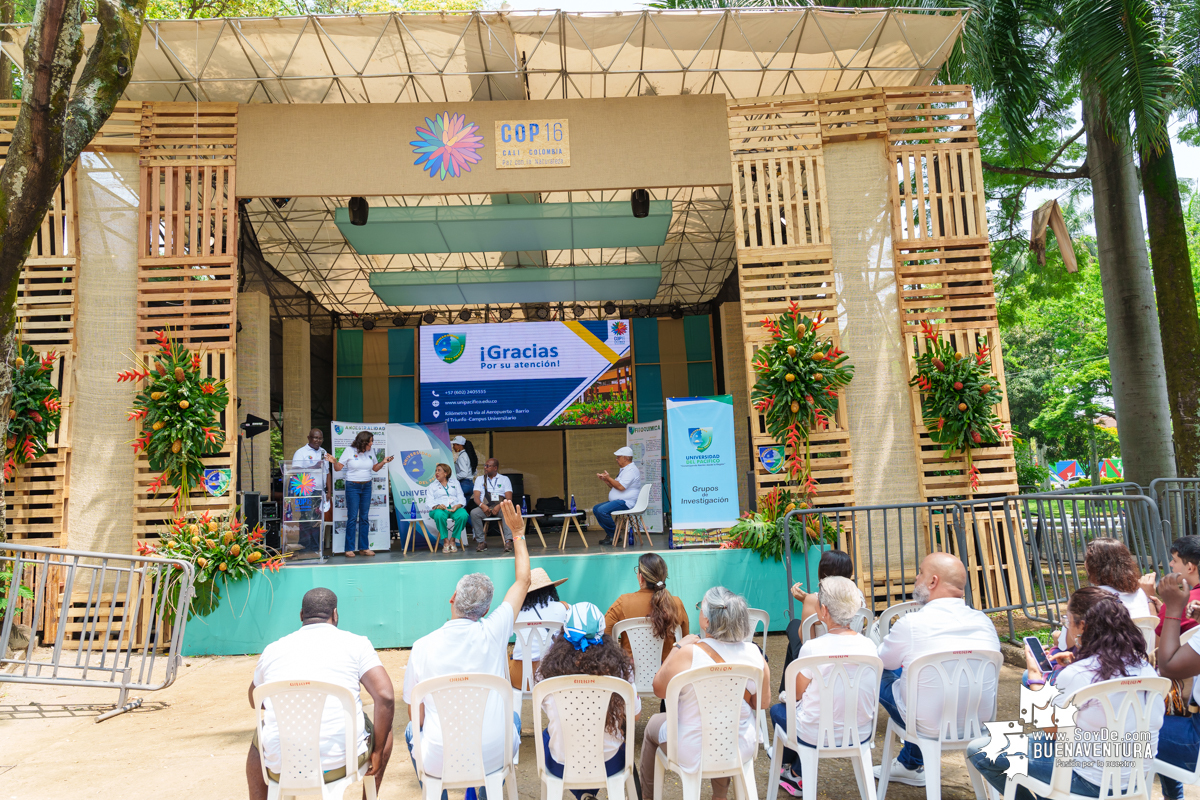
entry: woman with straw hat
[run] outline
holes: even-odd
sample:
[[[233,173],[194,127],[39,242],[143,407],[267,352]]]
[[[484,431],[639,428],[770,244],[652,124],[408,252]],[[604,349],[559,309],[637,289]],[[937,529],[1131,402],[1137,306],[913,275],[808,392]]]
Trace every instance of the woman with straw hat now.
[[[566,581],[566,577],[553,582],[543,568],[533,568],[530,573],[531,582],[522,607],[515,619],[516,623],[539,621],[565,623],[568,617],[570,606],[558,598],[557,587]],[[521,689],[523,673],[522,660],[524,649],[519,637],[514,645],[510,663],[510,678],[514,688]],[[541,656],[536,638],[531,644],[531,660],[535,668]]]

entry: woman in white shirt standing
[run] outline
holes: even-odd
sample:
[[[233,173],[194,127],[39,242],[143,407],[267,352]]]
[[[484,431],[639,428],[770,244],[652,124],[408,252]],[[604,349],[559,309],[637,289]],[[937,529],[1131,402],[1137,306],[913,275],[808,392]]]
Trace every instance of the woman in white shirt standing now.
[[[366,431],[360,431],[351,444],[343,453],[344,463],[329,453],[325,458],[332,464],[335,471],[344,471],[347,512],[347,521],[345,539],[346,550],[345,555],[350,558],[356,557],[356,550],[360,550],[364,556],[375,556],[369,545],[369,526],[368,515],[370,507],[373,475],[393,460],[391,456],[377,462],[372,448],[374,435]]]
[[[746,691],[753,695],[771,685],[769,668],[760,650],[752,643],[744,641],[750,630],[748,607],[744,598],[723,587],[709,589],[700,604],[699,622],[704,638],[693,635],[684,637],[656,674],[653,685],[656,696],[665,699],[668,684],[675,676],[691,669],[720,663],[743,664],[761,668],[764,674],[761,687],[753,681],[747,682]],[[679,694],[677,755],[680,767],[689,773],[700,769],[702,735],[702,723],[698,701],[692,688],[688,686]],[[642,800],[652,800],[656,751],[665,744],[667,714],[654,714],[646,725],[641,754]],[[743,762],[754,757],[758,744],[754,708],[743,699],[739,718],[738,737],[740,754]],[[715,778],[711,780],[713,800],[727,800],[730,778]]]

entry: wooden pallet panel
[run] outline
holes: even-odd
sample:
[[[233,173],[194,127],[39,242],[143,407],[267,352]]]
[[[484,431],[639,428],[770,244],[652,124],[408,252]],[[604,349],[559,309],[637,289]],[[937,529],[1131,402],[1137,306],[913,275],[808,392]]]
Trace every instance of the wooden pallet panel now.
[[[9,538],[22,543],[47,547],[61,547],[66,537],[66,510],[69,493],[69,450],[56,448],[48,451],[42,459],[22,467],[13,478],[4,484],[6,532]]]
[[[160,260],[144,259],[139,262],[138,277],[136,349],[150,352],[158,347],[155,331],[168,330],[174,339],[190,347],[228,348],[233,346],[236,335],[236,265],[233,260],[193,265],[164,264]]]
[[[819,94],[819,104],[821,135],[823,143],[847,141],[858,141],[874,138],[883,138],[887,131],[887,102],[884,90],[872,87],[864,89]]]
[[[902,323],[905,329],[918,329],[923,322],[949,329],[968,329],[997,326],[998,318],[989,242],[984,238],[949,245],[895,249],[895,266]]]
[[[97,134],[84,150],[88,152],[119,151],[128,152],[135,152],[139,149],[142,101],[123,101],[117,102],[113,112]],[[21,107],[21,100],[0,100],[0,158],[6,155]]]
[[[744,153],[734,155],[732,165],[735,232],[739,262],[755,262],[791,257],[799,247],[828,246],[830,240],[828,206],[824,175],[823,158],[819,150],[805,150],[787,153],[773,154]]]

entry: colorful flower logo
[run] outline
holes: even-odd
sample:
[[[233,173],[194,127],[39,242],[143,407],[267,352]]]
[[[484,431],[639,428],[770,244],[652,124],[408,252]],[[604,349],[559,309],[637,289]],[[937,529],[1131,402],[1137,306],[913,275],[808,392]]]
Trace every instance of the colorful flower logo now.
[[[299,496],[307,496],[311,494],[315,491],[316,485],[315,480],[312,475],[306,474],[292,476],[290,483],[290,495],[294,497]]]
[[[443,181],[448,174],[452,177],[459,177],[463,171],[469,172],[471,164],[478,163],[481,159],[479,152],[483,145],[483,139],[476,124],[467,122],[462,114],[444,112],[432,118],[425,118],[425,127],[417,126],[416,131],[418,139],[410,143],[418,157],[414,164],[427,171],[430,177],[438,177]]]
[[[618,336],[622,336],[627,332],[628,328],[627,324],[623,321],[616,321],[612,323],[612,332]]]

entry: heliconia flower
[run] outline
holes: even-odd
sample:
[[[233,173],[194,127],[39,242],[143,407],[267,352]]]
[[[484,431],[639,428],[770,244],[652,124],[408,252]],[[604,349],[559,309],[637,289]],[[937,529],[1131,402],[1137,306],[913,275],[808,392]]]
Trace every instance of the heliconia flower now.
[[[42,402],[43,406],[49,411],[56,412],[61,410],[61,404],[60,400],[54,398],[52,394],[44,398]]]
[[[799,310],[797,301],[792,300],[789,305],[789,309],[788,313],[794,321],[798,317]]]
[[[211,521],[211,515],[209,511],[205,511],[200,517],[200,521],[206,524]]]
[[[217,434],[218,428],[214,426],[204,426],[202,429],[205,435],[206,441],[216,443],[218,440]]]
[[[154,546],[147,542],[138,541],[136,547],[138,554],[144,556],[155,555],[158,551]]]
[[[837,397],[838,395],[837,391],[828,387],[825,391],[828,396],[833,397]]]
[[[930,325],[928,321],[923,320],[920,322],[922,333],[927,340],[933,340],[937,338],[937,327]]]
[[[148,493],[155,494],[168,482],[170,471],[168,470],[152,481],[148,488]]]
[[[42,372],[48,371],[53,368],[53,366],[57,359],[58,355],[56,350],[51,351],[42,355],[40,359],[40,366],[39,371]]]
[[[937,424],[937,428],[940,432],[943,430],[945,423],[945,419],[940,417]]]
[[[148,378],[150,374],[148,369],[139,370],[133,369],[123,371],[118,374],[117,382],[120,382],[142,380]]]
[[[201,389],[204,394],[214,394],[216,387],[211,381],[207,381],[201,384]]]
[[[980,474],[978,468],[972,465],[968,474],[969,485],[972,490],[978,489],[980,484]]]
[[[197,370],[200,368],[201,360],[201,354],[197,352],[193,354],[191,364],[193,369]]]
[[[35,459],[36,455],[35,442],[28,434],[24,439],[23,446],[23,450],[26,461],[31,461]]]
[[[15,460],[10,456],[5,459],[3,470],[3,476],[5,481],[8,481],[11,477],[16,468]]]
[[[145,418],[148,412],[146,409],[134,409],[127,413],[127,421],[137,420]]]

